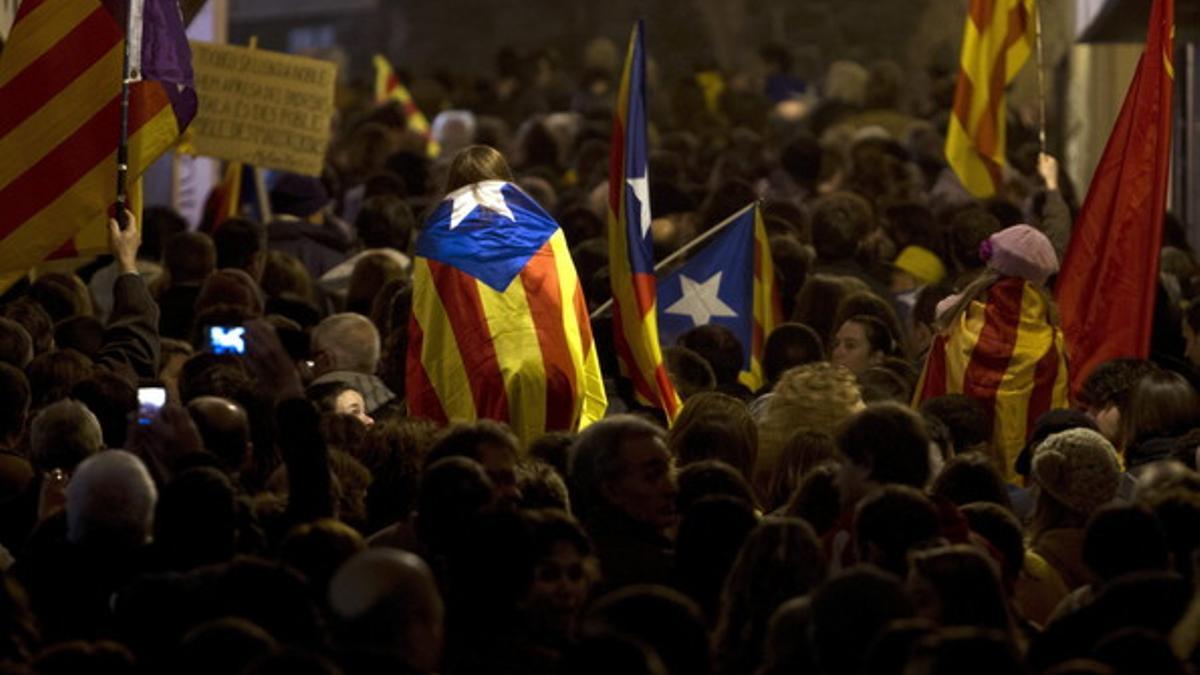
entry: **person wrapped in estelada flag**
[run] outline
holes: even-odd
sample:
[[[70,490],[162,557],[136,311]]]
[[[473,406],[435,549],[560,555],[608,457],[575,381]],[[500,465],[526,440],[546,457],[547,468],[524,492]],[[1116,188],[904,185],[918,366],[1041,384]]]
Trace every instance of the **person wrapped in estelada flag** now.
[[[992,449],[998,467],[1010,481],[1014,476],[1014,463],[1036,419],[1050,409],[1068,407],[1067,353],[1055,303],[1046,284],[1060,266],[1052,243],[1043,233],[1023,223],[1004,229],[983,242],[979,255],[988,265],[983,273],[960,293],[944,299],[938,308],[938,332],[931,346],[917,390],[916,403],[945,394],[963,394],[978,402],[992,421]]]
[[[484,418],[507,422],[525,444],[547,431],[581,429],[604,415],[607,403],[583,292],[563,234],[557,223],[533,199],[512,183],[511,173],[502,155],[490,147],[472,146],[459,151],[450,168],[444,199],[431,213],[416,244],[413,271],[413,311],[410,325],[406,393],[410,414],[443,423]]]

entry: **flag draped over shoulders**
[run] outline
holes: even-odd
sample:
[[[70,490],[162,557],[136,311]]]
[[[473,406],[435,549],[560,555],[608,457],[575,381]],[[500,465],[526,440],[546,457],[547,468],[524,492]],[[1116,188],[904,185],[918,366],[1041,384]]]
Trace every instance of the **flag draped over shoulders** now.
[[[656,285],[650,231],[650,211],[645,94],[645,68],[641,21],[633,29],[626,57],[615,111],[610,153],[608,234],[609,242],[609,267],[613,299],[612,309],[614,342],[622,374],[630,379],[639,402],[661,409],[669,421],[675,420],[681,404],[667,373],[660,347],[657,322]]]
[[[993,196],[1003,184],[1002,169],[1005,163],[1005,88],[1015,77],[1028,58],[1032,47],[1034,14],[1037,10],[1034,0],[971,0],[965,24],[954,103],[946,136],[945,153],[949,164],[966,189],[976,197]]]
[[[712,323],[730,328],[743,346],[744,361],[739,380],[753,391],[764,385],[762,363],[766,337],[782,322],[780,303],[768,239],[760,210],[757,203],[736,214],[722,232],[682,266],[661,278],[658,283],[658,316],[663,346],[671,344],[681,335],[695,327]]]
[[[1172,62],[1174,25],[1172,0],[1154,0],[1145,48],[1075,224],[1058,279],[1056,294],[1063,316],[1063,327],[1073,360],[1072,390],[1077,391],[1094,366],[1117,357],[1145,358],[1149,354],[1169,172],[1172,91],[1174,72]]]
[[[1031,283],[1015,277],[1003,277],[986,291],[986,298],[972,301],[951,324],[934,338],[917,388],[916,403],[945,394],[963,394],[977,401],[992,418],[992,446],[1008,480],[1014,477],[1014,463],[1038,417],[1049,409],[1067,407],[1068,367],[1062,331],[1050,321],[1047,299]]]
[[[410,326],[406,392],[410,414],[443,423],[484,418],[507,422],[525,444],[547,431],[580,429],[601,418],[607,407],[598,357],[592,337],[586,302],[564,236],[555,221],[515,185],[501,181],[483,181],[451,193],[432,213],[417,243],[413,265],[413,308]]]
[[[174,0],[26,0],[21,4],[0,63],[0,204],[0,272],[21,273],[42,261],[105,252],[108,210],[114,202],[121,114],[120,107],[127,5],[133,9],[135,33],[130,38],[132,73],[129,119],[129,176],[135,179],[171,146],[196,113],[197,101],[192,84],[190,53],[179,8]]]

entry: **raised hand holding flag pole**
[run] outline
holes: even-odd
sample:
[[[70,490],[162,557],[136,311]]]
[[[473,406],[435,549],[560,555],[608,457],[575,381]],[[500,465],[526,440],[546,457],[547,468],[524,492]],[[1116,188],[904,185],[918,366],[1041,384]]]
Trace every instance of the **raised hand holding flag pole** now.
[[[19,275],[40,262],[107,250],[108,220],[120,165],[135,179],[172,145],[196,113],[197,101],[192,84],[191,58],[178,5],[174,0],[120,0],[26,0],[21,5],[0,62],[0,160],[0,199],[7,207],[0,211],[0,271]],[[128,119],[126,155],[120,156],[122,118]],[[125,80],[130,91],[127,116],[122,114]],[[129,74],[136,70],[140,77],[126,77],[124,53],[129,45]]]

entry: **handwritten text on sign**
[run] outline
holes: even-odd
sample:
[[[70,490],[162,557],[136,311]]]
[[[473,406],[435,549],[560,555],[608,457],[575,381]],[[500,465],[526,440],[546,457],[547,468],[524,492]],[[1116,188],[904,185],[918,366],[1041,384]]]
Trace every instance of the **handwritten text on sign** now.
[[[334,89],[337,67],[334,63],[261,50],[198,42],[192,42],[196,88],[200,103],[199,112],[190,127],[196,154],[313,176],[320,175],[325,152],[331,136],[331,122],[334,112]]]

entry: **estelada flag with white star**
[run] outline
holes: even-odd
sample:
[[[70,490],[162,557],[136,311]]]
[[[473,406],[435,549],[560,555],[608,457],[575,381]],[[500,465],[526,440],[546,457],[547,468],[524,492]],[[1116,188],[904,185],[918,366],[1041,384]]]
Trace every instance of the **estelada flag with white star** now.
[[[614,343],[622,375],[630,379],[639,402],[661,409],[670,423],[678,414],[681,403],[668,376],[660,348],[657,321],[654,264],[650,232],[651,220],[650,212],[645,91],[645,60],[642,42],[642,23],[638,21],[631,35],[615,109],[610,154],[608,234],[609,244],[609,267],[613,301],[612,312]]]
[[[604,416],[607,402],[584,295],[564,235],[556,222],[529,196],[511,183],[494,180],[471,184],[451,193],[433,210],[416,245],[413,267],[413,304],[408,337],[406,392],[409,414],[442,423],[487,418],[508,423],[524,444],[548,431],[580,429]]]
[[[697,326],[715,324],[727,327],[737,336],[743,348],[744,360],[739,380],[753,391],[764,384],[762,360],[766,337],[782,322],[782,312],[767,235],[760,210],[756,204],[744,209],[707,245],[680,267],[659,279],[657,287],[658,303],[658,323],[663,345],[673,344],[678,337]]]

